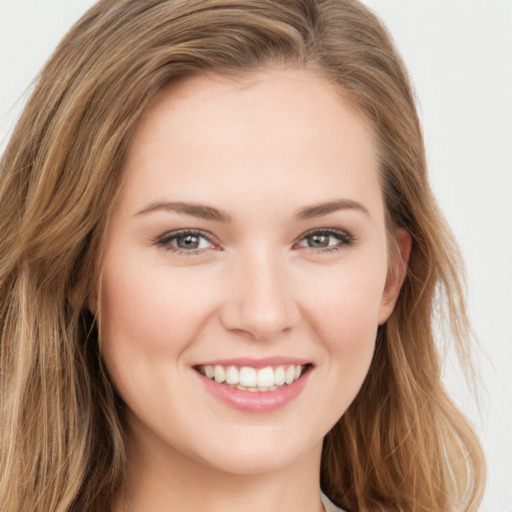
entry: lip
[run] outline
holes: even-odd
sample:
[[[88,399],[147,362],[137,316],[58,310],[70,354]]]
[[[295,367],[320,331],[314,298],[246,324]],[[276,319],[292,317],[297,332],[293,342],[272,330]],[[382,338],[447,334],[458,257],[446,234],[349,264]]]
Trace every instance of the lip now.
[[[283,356],[273,356],[275,357],[261,358],[251,358],[249,357],[213,360],[202,362],[193,366],[206,366],[208,365],[213,366],[217,365],[224,366],[236,366],[238,367],[247,366],[255,368],[264,368],[270,366],[301,365],[305,365],[312,362],[307,360]]]
[[[258,392],[244,391],[224,384],[220,384],[213,380],[208,378],[197,371],[195,373],[208,392],[223,403],[235,409],[249,413],[268,413],[279,409],[285,406],[296,398],[302,391],[313,368],[311,364],[308,369],[300,378],[289,385],[285,385],[272,391]],[[301,360],[286,358],[286,362],[280,362],[285,359],[276,358],[261,360],[245,359],[234,359],[218,361],[212,361],[204,364],[213,365],[218,364],[222,365],[251,366],[258,368],[262,367],[285,364],[308,364],[308,362],[299,362]],[[259,366],[252,366],[257,362]]]

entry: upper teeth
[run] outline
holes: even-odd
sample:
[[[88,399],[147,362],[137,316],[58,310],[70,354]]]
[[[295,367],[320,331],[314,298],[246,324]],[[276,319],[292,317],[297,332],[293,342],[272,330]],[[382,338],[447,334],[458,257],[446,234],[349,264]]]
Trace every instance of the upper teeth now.
[[[259,369],[246,366],[239,368],[235,366],[207,365],[198,368],[207,378],[212,379],[219,383],[223,383],[252,391],[265,391],[274,389],[285,384],[291,384],[300,377],[302,370],[302,365],[295,365],[272,367],[267,367]]]

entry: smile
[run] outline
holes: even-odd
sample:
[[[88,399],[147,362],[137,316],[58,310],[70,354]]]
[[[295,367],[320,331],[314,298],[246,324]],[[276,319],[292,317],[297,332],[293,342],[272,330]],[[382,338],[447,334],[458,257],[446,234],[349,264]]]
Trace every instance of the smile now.
[[[297,381],[310,365],[300,365],[291,365],[269,366],[262,368],[256,368],[248,366],[239,367],[232,365],[227,366],[219,365],[201,365],[196,367],[196,370],[209,379],[214,381],[219,384],[230,386],[243,391],[258,392],[267,392],[276,390],[284,386],[290,385]]]
[[[313,364],[303,361],[292,361],[288,358],[274,358],[260,361],[248,359],[225,361],[218,361],[197,365],[193,367],[208,393],[225,404],[246,413],[268,413],[282,408],[299,396],[306,385],[309,376],[312,372]]]

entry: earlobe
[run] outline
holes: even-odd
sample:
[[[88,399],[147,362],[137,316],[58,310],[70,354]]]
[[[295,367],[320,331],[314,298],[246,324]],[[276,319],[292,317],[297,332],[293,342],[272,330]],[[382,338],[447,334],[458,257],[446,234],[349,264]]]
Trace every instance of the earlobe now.
[[[398,254],[392,259],[384,291],[382,298],[378,321],[379,325],[385,323],[393,311],[407,273],[408,264],[412,247],[412,240],[408,231],[404,228],[399,228],[396,232]]]

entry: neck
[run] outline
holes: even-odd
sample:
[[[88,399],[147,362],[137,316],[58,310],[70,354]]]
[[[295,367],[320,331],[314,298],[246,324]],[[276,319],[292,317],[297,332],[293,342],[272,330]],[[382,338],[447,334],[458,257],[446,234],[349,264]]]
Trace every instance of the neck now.
[[[321,444],[305,455],[295,460],[291,464],[252,474],[239,474],[225,471],[187,456],[173,448],[156,443],[142,443],[133,441],[128,443],[126,473],[123,485],[114,501],[113,512],[167,512],[178,509],[182,512],[202,512],[206,509],[210,512],[254,512],[267,511],[322,512],[324,509],[321,503],[319,483]]]

